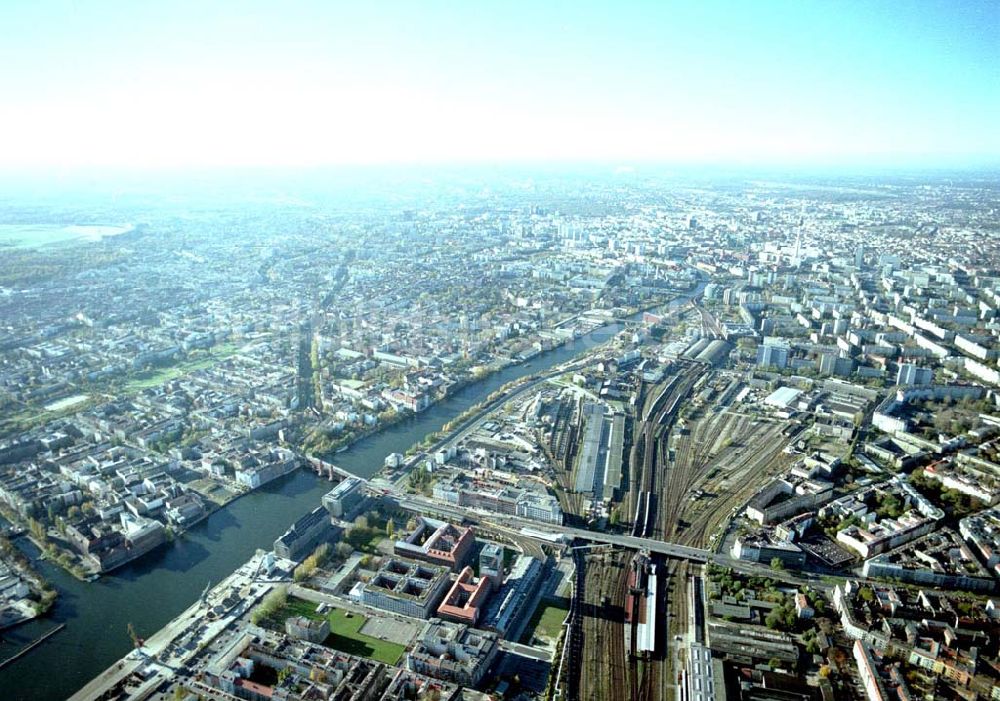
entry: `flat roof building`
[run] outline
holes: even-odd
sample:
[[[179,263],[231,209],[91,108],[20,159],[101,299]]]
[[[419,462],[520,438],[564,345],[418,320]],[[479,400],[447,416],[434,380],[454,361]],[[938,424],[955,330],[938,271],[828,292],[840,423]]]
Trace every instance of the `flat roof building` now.
[[[333,517],[348,521],[352,520],[360,513],[367,501],[364,491],[364,481],[358,478],[348,477],[322,497],[322,504]]]
[[[494,633],[472,629],[464,625],[432,620],[425,625],[418,641],[406,657],[407,669],[418,673],[464,686],[477,686],[499,652],[498,639]]]
[[[294,638],[314,643],[323,643],[328,636],[330,632],[328,619],[314,619],[303,616],[293,616],[285,620],[285,630],[287,635]]]
[[[504,571],[504,546],[494,543],[487,543],[481,550],[479,558],[479,572],[481,577],[489,577],[493,582],[494,589],[498,589],[502,582]]]
[[[373,578],[368,582],[361,585],[360,592],[361,602],[370,606],[418,618],[430,618],[448,588],[449,580],[447,568],[396,558],[387,558]]]
[[[765,404],[771,406],[781,409],[786,409],[803,393],[799,390],[791,387],[781,387],[773,392],[763,400]]]
[[[498,593],[490,601],[484,621],[484,627],[494,630],[503,635],[514,629],[525,610],[527,605],[534,597],[537,585],[541,577],[543,568],[540,560],[527,556],[520,556],[512,567],[511,572]]]

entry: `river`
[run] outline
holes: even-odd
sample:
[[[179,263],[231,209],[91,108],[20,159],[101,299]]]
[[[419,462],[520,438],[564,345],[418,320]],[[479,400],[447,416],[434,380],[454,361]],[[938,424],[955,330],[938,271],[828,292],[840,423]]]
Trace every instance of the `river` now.
[[[14,664],[0,671],[0,699],[54,701],[65,699],[129,651],[132,644],[126,627],[131,622],[139,636],[149,636],[194,602],[207,584],[219,582],[252,556],[258,548],[270,549],[272,542],[295,520],[317,504],[332,484],[307,470],[299,470],[221,508],[177,540],[92,583],[80,582],[55,565],[36,559],[35,566],[60,593],[50,616],[0,633],[0,660],[8,657],[60,623],[67,627]],[[615,323],[470,385],[418,415],[365,438],[334,458],[338,465],[366,478],[381,469],[386,454],[404,451],[511,380],[559,365],[614,335],[624,327]],[[19,538],[16,543],[34,560],[39,553],[26,538]],[[702,282],[694,292],[674,300],[673,305],[682,303],[705,288]]]

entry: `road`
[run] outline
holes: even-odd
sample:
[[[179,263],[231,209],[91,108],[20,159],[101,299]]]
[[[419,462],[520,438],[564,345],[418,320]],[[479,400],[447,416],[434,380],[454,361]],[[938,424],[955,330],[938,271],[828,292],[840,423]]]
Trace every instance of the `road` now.
[[[725,554],[717,554],[711,557],[714,564],[746,574],[766,577],[799,587],[807,586],[813,589],[822,590],[830,594],[835,586],[839,583],[855,577],[851,576],[837,576],[817,573],[780,570],[775,570],[767,564],[740,560]]]

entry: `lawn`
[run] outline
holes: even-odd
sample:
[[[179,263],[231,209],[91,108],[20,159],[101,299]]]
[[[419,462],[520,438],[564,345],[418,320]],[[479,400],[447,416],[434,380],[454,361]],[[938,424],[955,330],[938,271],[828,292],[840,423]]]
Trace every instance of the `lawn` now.
[[[557,603],[541,601],[536,609],[522,636],[522,642],[529,644],[535,636],[553,641],[558,640],[563,622],[568,612],[568,606],[563,600]]]
[[[195,361],[187,361],[173,366],[141,372],[128,382],[125,388],[129,391],[135,391],[160,386],[166,382],[194,371],[206,368],[217,362],[215,358],[201,358]]]
[[[126,390],[131,391],[137,391],[159,386],[168,381],[195,371],[207,368],[233,355],[238,351],[238,347],[233,344],[223,344],[214,348],[208,354],[200,354],[171,366],[144,371],[138,374],[127,383]]]
[[[401,657],[405,651],[404,646],[365,635],[360,632],[368,618],[357,614],[352,614],[348,618],[348,612],[335,608],[328,616],[331,633],[323,643],[328,647],[356,656],[370,658],[393,666]],[[283,621],[290,616],[303,616],[313,619],[322,619],[323,615],[316,612],[316,604],[290,596],[285,606],[272,620],[276,624],[279,620],[283,629]]]

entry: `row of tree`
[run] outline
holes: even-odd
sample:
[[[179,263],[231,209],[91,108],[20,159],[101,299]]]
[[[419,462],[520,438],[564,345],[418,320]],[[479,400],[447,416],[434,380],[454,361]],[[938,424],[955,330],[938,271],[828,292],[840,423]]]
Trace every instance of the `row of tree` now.
[[[251,622],[256,625],[273,616],[287,605],[288,597],[287,586],[282,585],[275,588],[265,596],[261,602],[254,610],[251,615]]]

